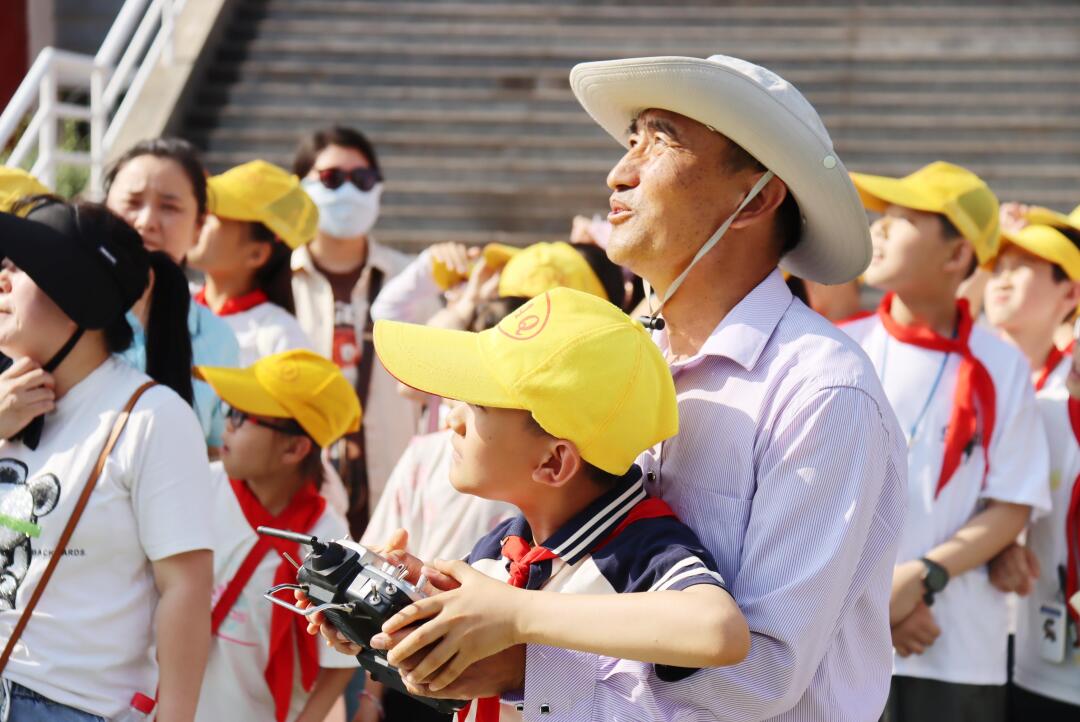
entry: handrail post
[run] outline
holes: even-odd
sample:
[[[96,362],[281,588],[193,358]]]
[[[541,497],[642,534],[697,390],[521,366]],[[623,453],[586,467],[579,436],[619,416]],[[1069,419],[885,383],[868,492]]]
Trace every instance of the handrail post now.
[[[90,94],[90,160],[89,196],[93,200],[101,200],[104,196],[104,169],[105,153],[104,142],[108,117],[108,109],[105,103],[105,90],[109,69],[96,63],[91,75]]]
[[[40,166],[41,170],[39,176],[43,184],[53,190],[56,190],[56,163],[55,154],[58,147],[58,136],[56,106],[58,99],[58,88],[57,73],[54,67],[49,67],[45,73],[41,82],[39,94],[39,110],[43,115],[44,121],[40,130],[38,148],[38,157],[35,167]]]

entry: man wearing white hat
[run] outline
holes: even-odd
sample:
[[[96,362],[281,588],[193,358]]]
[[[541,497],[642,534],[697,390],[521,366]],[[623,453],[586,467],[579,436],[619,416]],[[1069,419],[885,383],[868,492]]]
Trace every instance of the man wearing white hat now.
[[[748,659],[738,665],[673,674],[644,664],[531,644],[479,662],[437,696],[473,697],[499,692],[517,699],[526,720],[877,720],[884,706],[891,673],[890,588],[905,500],[906,456],[904,437],[867,357],[846,335],[790,295],[778,267],[822,284],[850,281],[868,265],[871,251],[865,212],[816,112],[795,88],[765,68],[737,59],[717,55],[706,60],[673,56],[580,64],[571,73],[571,87],[586,110],[628,150],[607,178],[612,192],[608,255],[648,280],[662,300],[651,324],[672,368],[679,397],[680,433],[639,458],[649,493],[663,497],[713,554],[754,635]],[[529,643],[527,625],[510,610],[494,609],[466,582],[455,595],[474,593],[485,622],[500,634],[471,633],[469,639]],[[619,601],[596,596],[597,611]]]

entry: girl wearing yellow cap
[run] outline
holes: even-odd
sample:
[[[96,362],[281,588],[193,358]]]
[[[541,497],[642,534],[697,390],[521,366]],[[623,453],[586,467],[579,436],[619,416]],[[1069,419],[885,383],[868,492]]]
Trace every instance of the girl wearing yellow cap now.
[[[208,179],[209,212],[196,246],[187,254],[190,266],[205,273],[205,285],[193,296],[196,302],[208,307],[233,329],[240,347],[240,364],[248,365],[263,357],[290,349],[311,347],[307,337],[294,317],[289,262],[291,251],[310,241],[315,232],[318,212],[296,177],[264,161],[255,160]]]

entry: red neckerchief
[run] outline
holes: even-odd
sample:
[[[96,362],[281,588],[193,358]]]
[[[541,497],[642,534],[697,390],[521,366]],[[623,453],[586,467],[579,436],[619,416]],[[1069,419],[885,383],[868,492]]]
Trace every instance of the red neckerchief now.
[[[1058,366],[1072,350],[1072,343],[1065,349],[1060,349],[1054,345],[1047,357],[1035,383],[1035,391],[1042,391],[1050,376]]]
[[[558,557],[554,552],[542,546],[534,546],[527,540],[518,536],[507,536],[502,545],[502,555],[510,561],[510,576],[507,583],[519,588],[524,588],[528,581],[530,568],[533,564]],[[613,531],[592,547],[591,551],[595,551],[606,545],[625,530],[631,524],[641,520],[660,517],[676,517],[674,512],[667,503],[660,499],[649,497],[637,503]],[[498,722],[500,715],[500,701],[498,697],[488,697],[477,700],[476,722]],[[470,710],[470,705],[466,705],[458,714],[458,722],[464,722]]]
[[[310,691],[319,672],[317,644],[315,638],[307,633],[307,619],[275,605],[271,612],[270,647],[264,677],[273,696],[276,722],[284,722],[289,709],[293,688],[294,648],[298,651],[302,685],[306,691]],[[244,482],[230,479],[235,496],[252,530],[262,525],[304,533],[309,532],[325,510],[326,503],[313,484],[305,484],[294,496],[285,510],[275,517],[266,510]],[[212,631],[215,635],[242,591],[265,556],[275,550],[280,554],[287,554],[295,559],[300,557],[298,543],[259,534],[257,542],[245,558],[212,611]],[[275,573],[274,584],[296,583],[296,569],[283,558]]]
[[[226,299],[219,310],[210,309],[219,317],[231,315],[249,310],[268,301],[268,296],[260,288],[249,293],[238,297]],[[198,290],[192,299],[201,305],[210,308],[206,298],[205,287]]]
[[[835,321],[834,325],[841,327],[862,319],[875,315],[873,311],[865,310],[861,310],[847,317]]]
[[[1080,625],[1080,614],[1068,603],[1080,588],[1080,541],[1080,475],[1073,483],[1066,519],[1067,565],[1065,588],[1065,600],[1068,614]],[[1067,403],[1069,418],[1075,441],[1080,445],[1080,401],[1070,396]],[[1079,639],[1076,646],[1080,646]]]
[[[957,313],[958,317],[956,337],[951,339],[942,336],[925,326],[904,326],[895,321],[890,312],[895,293],[887,293],[878,309],[878,316],[885,330],[898,341],[929,350],[955,354],[960,357],[953,409],[945,437],[945,453],[935,493],[936,499],[947,484],[960,464],[964,452],[970,448],[977,435],[978,425],[978,412],[981,411],[983,431],[981,441],[984,452],[984,483],[989,471],[989,448],[995,424],[996,396],[992,378],[986,368],[972,353],[968,344],[974,323],[966,299],[957,300]]]

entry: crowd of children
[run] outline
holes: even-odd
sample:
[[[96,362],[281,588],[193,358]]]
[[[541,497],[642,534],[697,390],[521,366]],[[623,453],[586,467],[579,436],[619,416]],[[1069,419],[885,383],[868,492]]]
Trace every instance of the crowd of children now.
[[[813,108],[778,76],[744,61],[720,56],[704,60],[662,58],[580,65],[571,80],[585,108],[628,149],[607,180],[613,192],[610,223],[581,219],[571,238],[519,248],[438,243],[413,258],[374,240],[384,176],[373,146],[357,129],[330,126],[303,138],[291,172],[257,159],[210,177],[188,142],[158,138],[131,147],[108,171],[104,204],[57,199],[25,172],[0,168],[0,642],[0,720],[100,720],[153,712],[159,720],[391,721],[446,719],[407,695],[385,691],[358,668],[357,651],[317,614],[310,621],[262,599],[269,586],[295,580],[296,543],[256,534],[263,525],[378,547],[430,581],[430,595],[392,618],[370,644],[387,652],[412,694],[472,700],[458,719],[855,720],[1062,720],[1080,716],[1080,350],[1080,215],[1000,201],[970,169],[938,161],[899,179],[844,171]],[[693,97],[744,98],[733,77],[765,94],[793,120],[746,128]],[[796,151],[820,142],[829,180],[803,174]],[[868,229],[849,220],[858,203],[873,215]]]

